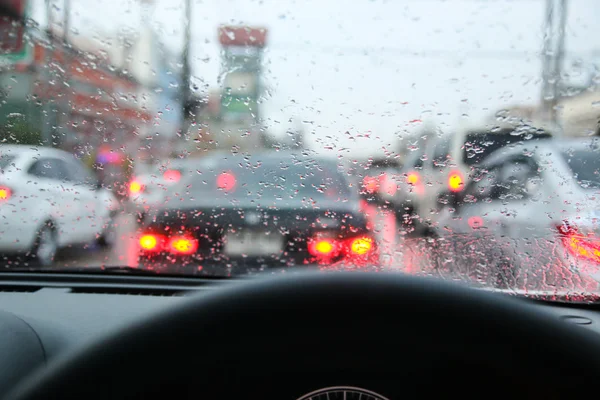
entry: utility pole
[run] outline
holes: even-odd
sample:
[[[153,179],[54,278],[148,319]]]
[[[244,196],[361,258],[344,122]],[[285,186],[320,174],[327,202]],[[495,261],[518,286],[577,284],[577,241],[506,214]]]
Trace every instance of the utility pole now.
[[[543,117],[549,119],[553,124],[558,124],[557,107],[560,97],[562,70],[564,55],[565,28],[566,24],[567,8],[567,0],[546,0],[546,16],[544,26],[544,38],[542,56],[542,83],[541,102]]]
[[[40,77],[40,83],[42,81],[44,98],[42,118],[42,143],[47,146],[51,147],[53,142],[54,108],[50,102],[51,97],[50,92],[52,88],[51,82],[53,78],[52,67],[52,52],[54,51],[53,42],[53,34],[52,30],[53,22],[53,14],[52,10],[53,0],[45,0],[46,10],[46,38],[49,44],[45,49],[45,66],[39,66],[38,74]]]
[[[65,118],[67,122],[65,132],[67,135],[71,135],[68,139],[74,142],[74,134],[72,136],[69,128],[71,119],[71,97],[72,89],[69,82],[70,76],[71,59],[70,54],[70,47],[68,39],[68,34],[70,27],[70,0],[64,0],[63,5],[63,29],[62,42],[63,42],[64,82],[66,86],[66,90],[67,96],[65,96],[66,102]]]
[[[183,115],[182,134],[183,140],[187,139],[192,113],[190,111],[189,104],[191,100],[190,92],[191,70],[189,57],[191,36],[191,17],[192,11],[191,0],[185,0],[184,14],[184,41],[182,53],[182,83],[181,94]]]

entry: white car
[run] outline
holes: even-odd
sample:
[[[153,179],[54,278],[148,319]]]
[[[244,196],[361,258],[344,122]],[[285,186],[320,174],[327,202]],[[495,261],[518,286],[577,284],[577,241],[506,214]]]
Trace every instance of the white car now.
[[[25,254],[40,265],[51,265],[58,249],[71,245],[85,244],[97,242],[105,246],[111,246],[116,238],[112,220],[119,210],[119,203],[111,192],[100,187],[97,180],[89,169],[72,154],[53,148],[18,145],[0,145],[0,254]]]
[[[504,278],[526,276],[530,280],[544,275],[545,283],[564,287],[564,282],[558,284],[557,279],[577,279],[580,284],[592,285],[596,291],[600,277],[600,206],[600,140],[595,138],[565,141],[548,139],[529,142],[499,149],[478,166],[477,176],[462,193],[448,196],[436,214],[432,226],[438,236],[444,238],[440,243],[440,258],[448,260],[448,265],[481,265],[481,260],[487,260],[487,269],[496,269]],[[473,261],[473,257],[479,261],[468,264],[461,261]]]
[[[437,202],[440,195],[447,191],[459,193],[464,189],[471,179],[473,168],[496,150],[508,145],[533,138],[548,138],[556,134],[555,130],[549,127],[535,129],[526,125],[514,126],[508,125],[501,127],[463,128],[456,133],[443,135],[431,134],[423,137],[418,147],[406,161],[401,172],[402,178],[394,196],[388,200],[394,204],[397,209],[406,209],[415,214],[422,230],[428,231],[437,210]]]

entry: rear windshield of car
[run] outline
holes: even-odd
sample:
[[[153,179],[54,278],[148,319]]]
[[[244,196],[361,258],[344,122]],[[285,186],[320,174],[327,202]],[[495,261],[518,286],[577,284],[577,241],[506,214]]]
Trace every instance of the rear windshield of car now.
[[[518,131],[514,129],[504,129],[496,131],[471,132],[467,134],[463,148],[463,163],[470,166],[476,165],[482,162],[488,156],[495,151],[503,147],[513,144],[529,140],[551,138],[550,134],[543,132],[532,133],[531,131]]]
[[[285,162],[252,165],[234,164],[230,166],[220,165],[216,167],[200,168],[187,183],[191,193],[202,193],[217,196],[225,196],[261,198],[280,200],[298,198],[338,198],[350,196],[349,183],[335,167],[311,164],[296,164],[290,160]]]
[[[449,138],[440,139],[436,145],[434,153],[432,162],[435,167],[441,167],[445,166],[448,160],[450,149],[450,142]]]
[[[579,185],[584,188],[600,188],[600,157],[598,157],[598,151],[593,149],[582,149],[580,150],[563,151],[562,154],[575,178]]]
[[[14,157],[15,156],[3,154],[5,155],[0,155],[0,169],[4,169],[7,168],[14,159]]]

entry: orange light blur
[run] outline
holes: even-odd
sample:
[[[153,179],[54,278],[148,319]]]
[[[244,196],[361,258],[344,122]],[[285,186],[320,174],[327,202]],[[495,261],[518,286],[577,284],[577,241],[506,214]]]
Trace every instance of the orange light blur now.
[[[142,235],[139,240],[140,247],[145,250],[155,250],[158,248],[159,242],[158,238],[154,235],[148,234],[144,235]]]
[[[324,254],[328,254],[332,252],[334,248],[333,244],[331,242],[324,240],[320,241],[315,244],[315,250],[319,253]]]
[[[455,171],[451,173],[450,174],[448,178],[448,187],[450,191],[454,192],[458,192],[462,190],[464,185],[464,182],[462,176],[459,172]]]
[[[363,186],[366,191],[371,194],[375,193],[378,189],[379,185],[378,179],[374,177],[369,176],[365,176],[363,179]]]
[[[10,189],[9,188],[0,186],[0,200],[6,200],[10,199],[12,193]]]
[[[359,255],[363,255],[369,253],[373,248],[373,240],[368,237],[362,237],[354,239],[351,243],[350,249],[353,254]]]
[[[407,182],[412,185],[414,185],[418,184],[420,179],[419,174],[415,172],[412,172],[407,175]]]
[[[135,180],[131,182],[129,186],[129,190],[131,194],[137,194],[141,192],[143,187],[142,184]]]
[[[198,241],[191,237],[183,236],[172,237],[169,243],[169,250],[174,253],[187,255],[192,254],[196,252],[198,248]]]
[[[318,257],[332,257],[336,256],[339,251],[339,247],[337,243],[334,239],[322,238],[311,240],[308,244],[308,250],[311,255]]]

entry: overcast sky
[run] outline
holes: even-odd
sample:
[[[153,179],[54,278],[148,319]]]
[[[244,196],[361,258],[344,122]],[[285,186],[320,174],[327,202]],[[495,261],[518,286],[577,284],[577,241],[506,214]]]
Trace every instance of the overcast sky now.
[[[379,155],[394,142],[396,135],[416,129],[424,121],[431,121],[450,131],[465,117],[473,123],[504,107],[519,104],[534,104],[540,99],[540,57],[545,0],[494,1],[388,0],[192,0],[193,71],[199,82],[207,87],[216,87],[219,74],[219,49],[216,34],[219,24],[245,24],[263,26],[269,29],[264,80],[272,89],[262,111],[268,126],[277,131],[285,129],[285,122],[291,117],[305,122],[310,147],[323,152],[351,151],[355,155]],[[183,33],[183,0],[155,0],[151,18],[141,18],[139,1],[101,0],[71,0],[73,28],[79,35],[114,34],[125,26],[138,30],[142,20],[153,25],[166,45],[177,51],[181,48]],[[566,50],[585,65],[591,68],[600,35],[600,2],[595,0],[571,0],[569,6]],[[45,15],[38,11],[33,15],[42,21]],[[58,11],[62,1],[54,0]]]

